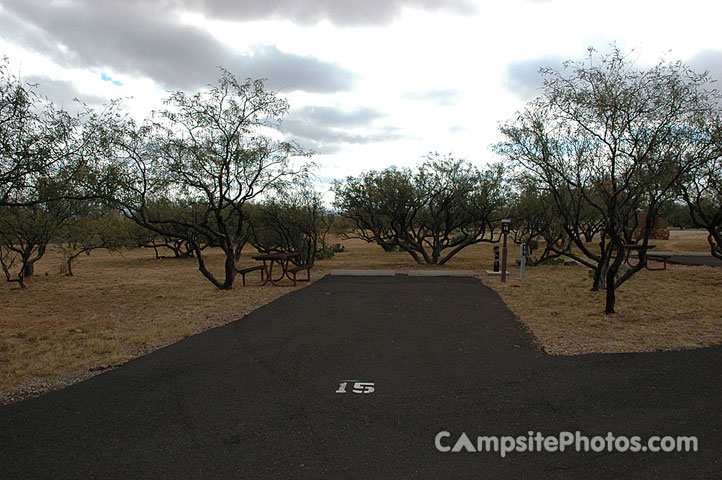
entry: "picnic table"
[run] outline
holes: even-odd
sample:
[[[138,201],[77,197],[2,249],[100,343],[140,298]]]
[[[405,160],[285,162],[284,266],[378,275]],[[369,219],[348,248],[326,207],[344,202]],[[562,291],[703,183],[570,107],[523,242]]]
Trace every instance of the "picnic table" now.
[[[300,271],[307,270],[307,279],[299,279],[298,281],[310,281],[310,274],[311,264],[294,266],[289,267],[291,259],[300,255],[296,252],[277,252],[275,253],[270,253],[253,256],[252,258],[263,262],[263,269],[265,272],[265,279],[261,286],[265,285],[270,281],[272,285],[281,286],[276,282],[280,282],[285,277],[292,281],[295,287],[297,282],[296,274]],[[279,277],[274,279],[273,273],[274,264],[278,265],[281,270]]]

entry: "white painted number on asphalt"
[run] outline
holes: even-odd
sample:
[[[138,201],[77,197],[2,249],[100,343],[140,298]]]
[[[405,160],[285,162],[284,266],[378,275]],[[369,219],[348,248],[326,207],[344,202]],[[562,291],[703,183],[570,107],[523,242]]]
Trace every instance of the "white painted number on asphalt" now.
[[[343,394],[347,393],[347,386],[349,383],[353,383],[352,392],[358,394],[369,394],[375,391],[374,385],[376,384],[369,382],[362,382],[354,380],[344,380],[340,382],[338,390],[334,393]]]

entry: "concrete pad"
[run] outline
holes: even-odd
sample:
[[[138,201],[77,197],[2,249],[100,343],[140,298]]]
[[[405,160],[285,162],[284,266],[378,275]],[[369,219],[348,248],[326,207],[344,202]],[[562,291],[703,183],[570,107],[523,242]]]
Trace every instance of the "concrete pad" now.
[[[430,277],[471,277],[476,276],[474,272],[470,270],[410,270],[408,273],[409,276]]]
[[[671,256],[678,255],[680,254],[670,251],[657,251],[656,249],[652,249],[647,251],[647,255],[658,255]],[[704,253],[701,255],[709,255],[708,253]]]
[[[331,271],[331,276],[377,276],[390,277],[396,275],[395,271],[389,270],[363,270],[341,269],[335,269]]]

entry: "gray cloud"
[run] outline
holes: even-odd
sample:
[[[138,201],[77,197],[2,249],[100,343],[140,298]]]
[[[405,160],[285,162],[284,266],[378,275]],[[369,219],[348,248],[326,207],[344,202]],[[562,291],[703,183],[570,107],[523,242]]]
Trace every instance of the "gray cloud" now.
[[[99,96],[86,94],[78,90],[76,86],[70,81],[54,80],[44,76],[29,76],[22,79],[28,83],[36,85],[35,91],[48,98],[54,104],[69,111],[76,111],[81,106],[73,99],[77,98],[80,101],[92,107],[96,107],[108,103],[108,99]]]
[[[424,101],[430,101],[442,106],[453,106],[459,101],[462,95],[460,91],[453,89],[447,89],[443,90],[430,90],[405,93],[404,97],[411,100]]]
[[[564,61],[559,57],[548,56],[511,63],[507,66],[504,78],[504,87],[522,100],[527,101],[539,95],[543,81],[543,77],[539,72],[540,68],[549,67],[560,71],[564,69]],[[710,78],[715,81],[714,87],[720,89],[719,83],[722,79],[722,50],[708,49],[699,52],[687,60],[687,64],[698,73],[709,72]],[[638,65],[639,68],[651,68],[646,65]]]
[[[550,67],[556,69],[563,69],[563,62],[562,58],[551,56],[537,58],[514,62],[510,63],[507,67],[504,77],[504,87],[509,91],[516,95],[520,100],[527,101],[533,99],[540,93],[539,90],[542,85],[543,78],[539,71],[540,68]]]
[[[472,0],[303,0],[279,0],[269,1],[247,0],[175,0],[174,4],[179,7],[201,12],[212,17],[245,21],[257,19],[288,19],[300,24],[312,24],[325,19],[336,25],[386,25],[398,17],[404,7],[409,7],[434,12],[443,11],[466,15],[478,13],[476,2]]]
[[[716,80],[715,88],[720,89],[722,88],[720,84],[722,81],[722,50],[716,50],[708,49],[698,53],[688,60],[688,64],[696,71],[700,73],[708,70],[711,79]]]
[[[351,90],[358,76],[338,65],[307,56],[300,56],[282,52],[274,46],[255,46],[251,55],[239,55],[200,28],[176,22],[174,12],[166,10],[170,2],[157,2],[149,6],[145,3],[98,1],[48,3],[43,0],[9,0],[4,3],[4,10],[0,15],[7,27],[2,35],[44,54],[65,65],[101,69],[109,67],[122,73],[147,75],[167,88],[189,89],[213,82],[218,76],[217,66],[222,66],[240,77],[269,78],[268,87],[324,93]]]
[[[307,106],[300,109],[296,112],[298,117],[306,119],[307,121],[336,128],[341,127],[352,127],[367,126],[377,119],[384,117],[385,114],[369,107],[362,107],[351,110],[341,110],[333,107],[323,106]]]
[[[362,107],[352,110],[341,110],[336,108],[324,106],[308,106],[291,112],[283,121],[282,128],[285,133],[305,147],[321,153],[333,153],[339,151],[343,144],[363,144],[387,141],[401,138],[397,128],[388,126],[376,127],[372,125],[376,120],[385,116],[382,112],[366,107]]]
[[[236,56],[234,60],[229,63],[227,69],[234,73],[245,77],[262,78],[268,78],[267,84],[271,89],[300,90],[320,93],[344,91],[351,90],[358,79],[356,74],[335,64],[321,61],[313,57],[301,56],[282,52],[276,46],[253,46],[253,56]]]

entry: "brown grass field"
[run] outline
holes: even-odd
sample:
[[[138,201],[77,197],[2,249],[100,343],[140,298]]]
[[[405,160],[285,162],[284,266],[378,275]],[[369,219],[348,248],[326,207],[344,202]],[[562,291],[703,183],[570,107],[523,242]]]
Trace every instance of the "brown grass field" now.
[[[52,249],[36,266],[36,275],[27,281],[28,288],[20,291],[16,284],[0,283],[0,403],[12,402],[82,380],[128,360],[207,329],[230,322],[294,289],[290,287],[259,286],[259,271],[247,275],[249,286],[241,287],[240,275],[233,291],[219,292],[198,272],[195,259],[155,259],[151,250],[137,250],[114,253],[100,251],[80,258],[74,266],[74,278],[60,275],[61,256]],[[390,252],[358,240],[339,240],[347,249],[331,259],[318,261],[312,271],[312,282],[334,269],[393,269],[402,274],[411,269],[475,270],[485,283],[497,291],[509,307],[530,330],[542,348],[551,354],[572,355],[595,352],[630,352],[694,348],[722,344],[722,268],[671,266],[665,271],[642,271],[619,290],[616,316],[603,316],[604,293],[590,291],[589,271],[583,266],[544,266],[527,269],[527,280],[519,280],[518,246],[510,244],[510,279],[503,285],[497,277],[487,277],[484,272],[492,267],[492,244],[480,244],[464,250],[444,266],[420,266],[406,253]],[[693,234],[656,242],[658,250],[687,251],[708,251],[704,234]],[[243,265],[254,265],[249,248],[244,254]],[[211,265],[220,266],[220,254],[210,254]]]

